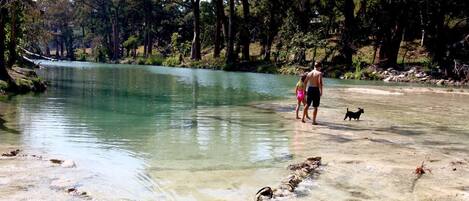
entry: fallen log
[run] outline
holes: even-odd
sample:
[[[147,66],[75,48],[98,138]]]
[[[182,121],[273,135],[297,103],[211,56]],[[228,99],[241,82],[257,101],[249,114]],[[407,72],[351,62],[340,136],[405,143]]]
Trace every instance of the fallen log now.
[[[296,164],[289,165],[288,168],[291,172],[291,174],[287,178],[282,181],[278,188],[265,187],[259,190],[256,194],[255,201],[264,201],[273,199],[281,197],[285,197],[291,195],[301,182],[317,171],[321,164],[321,157],[312,157],[308,158],[303,162]]]

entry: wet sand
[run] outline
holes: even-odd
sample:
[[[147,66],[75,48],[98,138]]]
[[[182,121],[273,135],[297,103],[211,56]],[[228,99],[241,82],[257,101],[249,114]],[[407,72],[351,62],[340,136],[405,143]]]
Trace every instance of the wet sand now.
[[[290,138],[289,150],[293,158],[279,163],[273,167],[238,170],[180,171],[166,170],[150,171],[150,176],[157,183],[158,189],[152,190],[164,192],[161,199],[168,196],[174,198],[168,200],[251,200],[257,190],[264,186],[276,186],[289,173],[285,168],[287,164],[297,162],[311,156],[322,156],[324,165],[319,176],[305,183],[300,187],[296,197],[288,200],[469,200],[469,137],[467,121],[468,107],[467,96],[463,94],[446,94],[429,91],[414,91],[407,89],[374,88],[370,90],[361,88],[335,88],[326,90],[319,113],[319,126],[312,126],[309,122],[304,124],[294,119],[293,105],[294,99],[281,101],[253,104],[257,109],[272,111],[283,118],[286,125],[285,129]],[[103,193],[95,186],[82,185],[81,181],[90,177],[85,167],[65,168],[50,164],[47,160],[41,160],[27,157],[0,158],[0,200],[87,200],[67,193],[65,189],[72,186],[87,192],[96,200],[115,200],[112,195]],[[366,108],[360,121],[343,121],[344,114],[347,107],[351,109],[358,107]],[[47,153],[7,144],[0,144],[0,153],[17,148],[26,149],[25,153],[43,155],[47,158]],[[423,162],[431,171],[416,181],[415,168]]]
[[[346,89],[330,89],[326,92],[330,96],[324,98],[322,106],[319,111],[319,126],[312,126],[309,121],[306,125],[294,119],[294,112],[279,113],[288,121],[293,121],[291,150],[297,157],[322,156],[325,165],[319,177],[314,180],[307,196],[298,196],[295,200],[469,200],[469,135],[466,124],[459,117],[469,114],[467,110],[459,108],[469,97],[464,94],[442,94],[441,90],[403,89],[399,90],[352,88]],[[359,121],[353,121],[343,120],[346,106],[355,111],[352,106],[366,108]],[[431,171],[416,180],[415,168],[423,162]],[[446,99],[446,112],[456,111],[452,114],[446,115],[442,112],[435,112],[435,108],[443,105],[438,102],[439,98]],[[279,102],[268,106],[274,108],[291,107],[291,102]],[[333,99],[342,99],[341,94],[346,91],[356,92],[355,96],[348,96],[346,100],[338,102]],[[397,101],[408,103],[410,99],[414,101],[411,108]],[[417,97],[416,93],[422,94]]]

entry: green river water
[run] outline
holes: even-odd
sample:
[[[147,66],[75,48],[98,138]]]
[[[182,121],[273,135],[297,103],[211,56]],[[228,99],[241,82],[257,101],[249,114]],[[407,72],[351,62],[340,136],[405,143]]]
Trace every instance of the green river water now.
[[[369,156],[384,155],[396,146],[402,149],[427,150],[415,163],[417,164],[431,152],[437,152],[438,157],[454,150],[464,160],[469,154],[468,131],[469,95],[411,94],[390,91],[390,89],[406,87],[398,85],[376,87],[376,82],[361,82],[326,79],[326,90],[321,112],[323,125],[316,135],[297,134],[303,130],[314,133],[314,128],[309,124],[301,124],[294,121],[292,112],[294,108],[293,89],[298,77],[250,73],[242,73],[147,66],[112,65],[72,62],[41,62],[46,67],[37,71],[39,75],[51,83],[45,94],[15,96],[4,102],[2,108],[4,117],[7,121],[0,132],[0,139],[3,144],[17,145],[29,150],[40,150],[48,155],[74,160],[77,164],[81,186],[99,198],[113,200],[250,200],[258,189],[266,185],[276,185],[287,173],[283,167],[290,163],[311,155],[329,156],[335,159],[327,167],[344,160],[342,156],[354,152],[340,147],[345,144],[358,149],[370,148]],[[347,181],[349,186],[376,185],[357,178],[353,179],[339,173],[332,173],[327,177],[327,169],[324,178],[309,187],[312,196],[337,200],[353,198],[340,193],[344,187],[334,185],[334,178]],[[365,106],[364,120],[356,124],[341,120],[345,107]],[[387,134],[393,137],[375,140],[382,145],[353,144],[349,141],[361,139],[366,135],[383,136]],[[362,189],[372,199],[386,199],[386,193],[374,194]],[[400,189],[387,189],[397,195]],[[398,161],[403,159],[396,156],[388,160]],[[414,167],[414,161],[409,161],[410,170]],[[444,114],[439,117],[435,112]]]

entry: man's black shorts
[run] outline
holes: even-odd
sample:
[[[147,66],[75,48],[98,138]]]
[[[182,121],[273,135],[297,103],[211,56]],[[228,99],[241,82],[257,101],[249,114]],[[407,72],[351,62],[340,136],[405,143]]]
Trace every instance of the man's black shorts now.
[[[313,107],[318,107],[320,104],[320,97],[321,97],[319,88],[317,87],[313,87],[309,86],[307,92],[307,105],[310,106],[311,106],[311,102]]]

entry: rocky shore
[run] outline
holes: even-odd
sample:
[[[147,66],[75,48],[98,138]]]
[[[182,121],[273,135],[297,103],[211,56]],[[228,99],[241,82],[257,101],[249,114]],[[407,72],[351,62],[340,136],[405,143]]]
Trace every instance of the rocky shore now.
[[[13,69],[8,69],[8,72],[11,78],[11,81],[6,81],[0,80],[0,94],[4,95],[13,94],[22,94],[30,92],[36,92],[34,93],[44,92],[47,88],[47,84],[43,79],[39,78],[35,71],[31,69],[16,67],[11,68]]]
[[[390,68],[386,70],[382,71],[375,71],[381,77],[384,82],[405,82],[418,83],[431,84],[441,86],[469,86],[469,80],[464,80],[460,81],[451,79],[452,78],[445,79],[437,77],[430,75],[421,69],[417,67],[413,67],[409,70],[405,71],[400,71]]]

